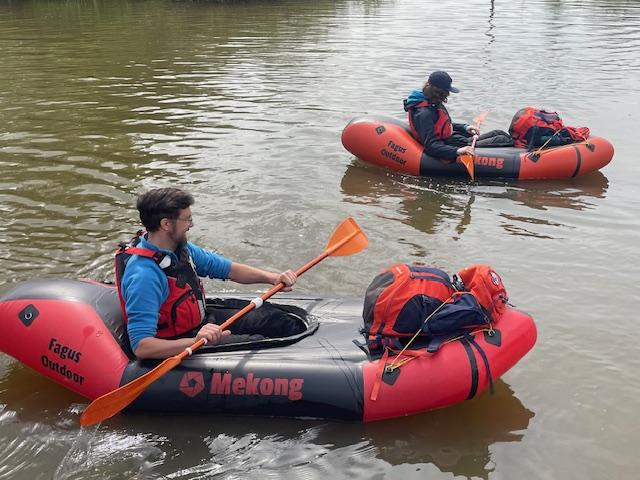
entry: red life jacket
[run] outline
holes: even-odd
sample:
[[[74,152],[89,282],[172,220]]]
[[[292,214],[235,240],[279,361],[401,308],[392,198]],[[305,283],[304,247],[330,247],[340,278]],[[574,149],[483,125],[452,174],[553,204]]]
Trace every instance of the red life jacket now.
[[[434,126],[435,137],[440,140],[444,140],[452,136],[453,132],[452,121],[445,107],[441,105],[439,106],[435,106],[438,116]],[[414,125],[412,117],[413,111],[418,108],[424,108],[433,105],[428,101],[424,101],[410,107],[408,111],[408,120],[411,132],[416,140],[421,141],[420,137]]]
[[[143,232],[139,231],[129,244],[121,243],[115,255],[115,274],[119,297],[125,322],[128,322],[121,284],[127,264],[132,255],[137,255],[154,261],[167,277],[169,290],[168,296],[160,309],[156,337],[167,339],[176,338],[196,328],[202,324],[205,316],[205,297],[204,290],[199,277],[196,272],[187,247],[183,246],[179,251],[177,263],[171,256],[158,251],[137,247]]]

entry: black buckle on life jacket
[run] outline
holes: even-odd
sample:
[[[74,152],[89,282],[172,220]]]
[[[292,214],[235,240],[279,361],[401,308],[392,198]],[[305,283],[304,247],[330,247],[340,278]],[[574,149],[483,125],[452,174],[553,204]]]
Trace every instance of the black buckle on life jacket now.
[[[536,162],[540,159],[540,154],[535,152],[527,155],[527,156],[531,161],[535,163]]]

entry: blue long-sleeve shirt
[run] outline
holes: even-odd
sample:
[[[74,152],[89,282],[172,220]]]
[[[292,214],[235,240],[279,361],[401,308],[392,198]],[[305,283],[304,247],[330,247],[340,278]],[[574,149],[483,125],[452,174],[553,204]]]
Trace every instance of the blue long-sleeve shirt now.
[[[156,337],[160,307],[168,299],[169,289],[168,280],[166,275],[153,259],[134,255],[128,261],[121,283],[121,287],[128,319],[127,328],[131,347],[134,352],[140,341],[147,337]],[[228,279],[232,261],[224,257],[203,249],[188,241],[187,246],[198,275],[202,277],[218,278],[224,280]],[[149,249],[171,255],[174,260],[178,260],[175,252],[165,251],[142,237],[137,247]]]

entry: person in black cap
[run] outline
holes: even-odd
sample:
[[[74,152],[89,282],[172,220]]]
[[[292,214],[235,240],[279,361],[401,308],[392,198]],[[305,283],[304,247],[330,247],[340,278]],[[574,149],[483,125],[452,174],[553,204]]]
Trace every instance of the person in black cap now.
[[[434,71],[429,76],[422,90],[414,90],[404,101],[404,110],[408,112],[408,118],[411,131],[413,135],[424,147],[425,152],[430,156],[455,162],[458,156],[464,154],[474,154],[473,149],[470,145],[472,136],[480,133],[475,126],[463,123],[452,123],[450,116],[444,105],[450,93],[457,93],[461,91],[453,86],[451,77],[446,71]],[[493,131],[480,137],[480,142],[484,141],[495,146],[506,146],[513,145],[512,140],[505,132]],[[497,135],[504,138],[495,138],[501,142],[490,141]]]

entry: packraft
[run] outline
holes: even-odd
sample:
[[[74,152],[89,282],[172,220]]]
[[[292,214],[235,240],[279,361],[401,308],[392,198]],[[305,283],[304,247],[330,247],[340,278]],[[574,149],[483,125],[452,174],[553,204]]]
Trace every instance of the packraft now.
[[[534,107],[528,106],[517,111],[512,120],[508,131],[515,141],[515,147],[531,149],[542,147],[549,147],[565,145],[586,140],[590,134],[589,128],[585,127],[574,127],[566,126],[557,112],[541,109]]]
[[[505,142],[505,147],[497,147],[493,139],[486,146],[476,142],[474,162],[474,174],[477,179],[535,180],[575,178],[601,169],[610,163],[614,155],[614,146],[607,140],[600,137],[590,136],[587,140],[567,145],[543,149],[539,152],[532,152],[524,148],[513,148],[513,144]],[[462,162],[452,163],[443,158],[430,155],[426,152],[423,144],[415,139],[407,122],[392,117],[377,115],[367,115],[353,118],[344,129],[341,136],[342,144],[351,154],[367,163],[409,175],[434,178],[441,176],[468,178],[470,174]],[[348,187],[349,179],[347,175],[342,183]]]
[[[408,340],[418,338],[422,341],[427,341],[429,351],[437,351],[447,340],[478,328],[490,327],[492,322],[498,320],[504,311],[508,297],[499,275],[489,265],[473,265],[465,268],[451,279],[447,273],[439,269],[422,265],[399,264],[391,266],[375,277],[366,291],[363,312],[364,326],[362,332],[367,340],[369,351],[379,352],[388,348],[399,349],[406,345]]]
[[[158,412],[177,414],[253,415],[273,417],[331,418],[366,422],[410,415],[453,405],[478,396],[491,386],[490,379],[497,379],[519,362],[536,342],[536,326],[531,316],[507,306],[501,318],[493,324],[493,337],[486,330],[471,332],[471,337],[449,342],[432,355],[410,356],[420,352],[412,350],[403,355],[389,355],[385,361],[358,348],[352,342],[353,332],[362,326],[362,298],[329,298],[314,292],[310,295],[283,295],[275,306],[288,308],[288,322],[300,327],[279,331],[285,335],[226,345],[206,345],[164,374],[162,379],[153,383],[128,407],[159,421]],[[94,281],[62,278],[44,278],[20,282],[0,296],[0,351],[68,390],[92,400],[108,393],[156,369],[161,360],[138,361],[123,347],[128,343],[116,286]],[[240,299],[224,297],[208,301],[207,310],[212,310],[217,324],[240,311],[256,294],[249,294]],[[43,408],[57,407],[78,400],[47,382],[31,381],[35,394],[46,392]],[[259,315],[265,326],[284,325],[284,315],[276,311],[269,314],[267,301],[262,307],[249,313]],[[496,384],[498,411],[505,408],[500,392],[515,398],[507,384]],[[20,367],[16,372],[28,382],[35,376]],[[488,404],[475,404],[481,416]],[[510,426],[510,430],[524,429],[527,424]]]

